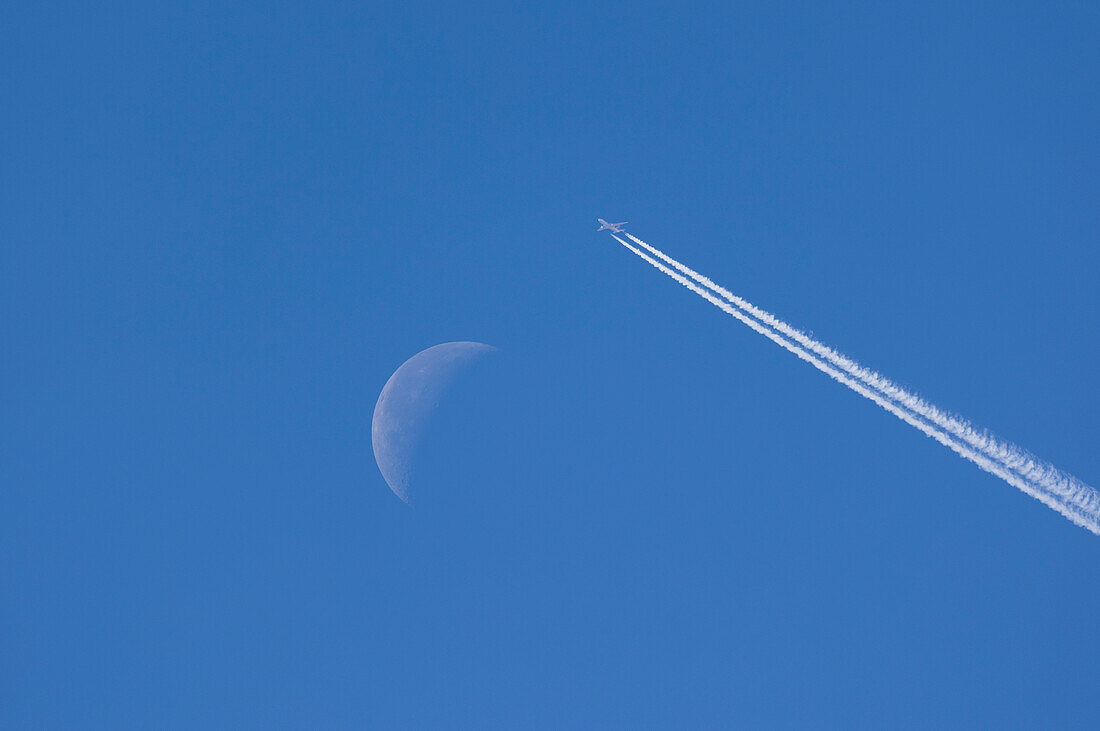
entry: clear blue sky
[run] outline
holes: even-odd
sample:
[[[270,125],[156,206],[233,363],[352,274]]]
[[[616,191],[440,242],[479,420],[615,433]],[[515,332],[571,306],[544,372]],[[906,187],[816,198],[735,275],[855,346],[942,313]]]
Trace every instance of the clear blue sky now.
[[[6,728],[391,727],[1086,727],[1095,723],[1100,672],[1100,540],[849,392],[666,279],[596,230],[595,217],[630,221],[634,233],[792,323],[1094,485],[1099,482],[1100,12],[1093,3],[649,4],[298,4],[6,2],[0,13],[0,725]],[[504,373],[477,386],[443,422],[434,469],[453,484],[447,510],[411,510],[385,486],[370,449],[371,410],[390,373],[418,350],[457,339],[501,347]]]

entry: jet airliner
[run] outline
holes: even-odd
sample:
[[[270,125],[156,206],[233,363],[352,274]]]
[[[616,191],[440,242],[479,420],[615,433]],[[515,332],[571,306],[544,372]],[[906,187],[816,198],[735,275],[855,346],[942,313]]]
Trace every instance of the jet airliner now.
[[[597,219],[601,226],[597,231],[608,230],[614,233],[622,233],[622,226],[626,225],[629,222],[610,223],[600,218]]]

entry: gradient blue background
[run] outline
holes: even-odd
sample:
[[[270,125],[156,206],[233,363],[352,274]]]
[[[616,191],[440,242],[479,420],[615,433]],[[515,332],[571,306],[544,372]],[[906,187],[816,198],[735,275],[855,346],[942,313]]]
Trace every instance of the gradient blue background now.
[[[1100,15],[1094,3],[850,3],[485,5],[403,4],[84,4],[6,2],[0,11],[0,725],[6,728],[631,727],[745,726],[1094,727],[1100,683],[1100,539],[949,452],[733,321],[595,232],[595,217],[629,221],[635,234],[853,356],[1095,485],[1100,479],[1100,290],[1096,287],[1100,222]],[[369,448],[372,407],[387,377],[417,350],[448,340],[481,340],[503,349],[507,375],[468,394],[440,454],[469,456],[469,471],[435,465],[479,511],[412,511],[386,488]],[[524,395],[510,417],[523,434],[494,441],[516,393]]]

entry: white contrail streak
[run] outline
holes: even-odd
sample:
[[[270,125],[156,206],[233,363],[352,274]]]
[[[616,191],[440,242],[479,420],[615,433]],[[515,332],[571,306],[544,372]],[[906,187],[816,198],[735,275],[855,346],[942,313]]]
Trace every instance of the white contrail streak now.
[[[976,428],[965,419],[941,410],[878,373],[861,365],[718,285],[711,280],[630,234],[623,232],[633,241],[660,259],[757,319],[790,338],[843,371],[936,425],[943,430],[1045,490],[1059,495],[1061,500],[1075,505],[1084,512],[1100,515],[1100,492],[1040,460],[1021,448],[1001,441],[987,432]]]
[[[1025,479],[1002,464],[992,460],[980,452],[950,436],[926,421],[849,376],[749,316],[744,312],[699,286],[620,238],[611,234],[620,244],[653,266],[720,309],[849,388],[879,405],[885,410],[967,459],[1059,512],[1074,523],[1100,536],[1100,511],[1066,500],[1064,496]],[[1095,490],[1091,500],[1086,505],[1095,505]]]

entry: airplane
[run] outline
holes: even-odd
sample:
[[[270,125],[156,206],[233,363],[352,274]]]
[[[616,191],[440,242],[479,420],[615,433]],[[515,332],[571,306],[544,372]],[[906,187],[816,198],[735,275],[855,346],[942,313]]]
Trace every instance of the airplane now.
[[[608,230],[614,233],[622,233],[622,226],[626,225],[629,222],[610,223],[598,217],[598,221],[601,225],[597,231]]]

